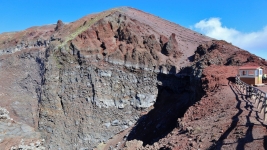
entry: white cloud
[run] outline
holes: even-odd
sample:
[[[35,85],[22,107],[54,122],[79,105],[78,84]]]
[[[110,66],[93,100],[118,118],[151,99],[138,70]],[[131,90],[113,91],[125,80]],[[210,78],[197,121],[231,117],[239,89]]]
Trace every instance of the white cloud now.
[[[257,51],[264,50],[266,50],[266,54],[267,52],[267,26],[265,27],[261,30],[256,32],[247,33],[243,33],[235,29],[222,26],[222,24],[220,20],[220,18],[212,18],[208,19],[202,20],[194,25],[194,28],[198,30],[204,34],[208,36],[216,39],[223,40],[230,42],[239,47],[243,49],[248,50],[256,54],[257,54]]]

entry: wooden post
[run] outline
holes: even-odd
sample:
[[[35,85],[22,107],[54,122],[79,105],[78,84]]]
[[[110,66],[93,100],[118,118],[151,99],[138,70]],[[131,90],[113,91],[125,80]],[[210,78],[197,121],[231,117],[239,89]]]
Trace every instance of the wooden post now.
[[[249,95],[250,101],[252,99],[253,87],[251,86],[249,86]]]
[[[262,94],[261,92],[260,92],[259,96],[258,100],[259,99],[257,107],[258,110],[261,102]]]
[[[258,98],[259,94],[259,92],[260,91],[256,90],[255,97],[255,105],[257,106],[258,105],[257,101],[259,97]]]
[[[254,103],[256,103],[256,94],[255,90],[256,92],[255,88],[252,87],[251,98],[251,99],[255,100]]]
[[[247,91],[247,96],[250,97],[250,86],[248,86]]]
[[[251,94],[251,86],[249,84],[248,89],[248,95],[250,98]]]
[[[265,114],[264,111],[265,113],[265,96],[267,94],[263,93],[261,93],[265,95],[260,97],[264,98],[263,99],[262,102],[261,110],[261,114],[263,111],[264,115],[266,115]],[[264,116],[263,117],[263,121],[265,118],[265,116]]]
[[[266,111],[267,105],[266,107],[267,103],[266,104],[267,100],[267,94],[265,92],[265,97],[264,102],[265,106],[264,104],[264,121],[267,121],[266,113],[267,109]]]

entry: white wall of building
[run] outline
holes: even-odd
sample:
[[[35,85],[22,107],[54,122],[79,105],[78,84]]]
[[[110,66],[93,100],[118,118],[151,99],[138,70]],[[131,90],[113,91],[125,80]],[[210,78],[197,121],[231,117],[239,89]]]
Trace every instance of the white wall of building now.
[[[259,75],[259,73],[260,71],[258,70],[261,70],[261,73],[262,73],[262,69],[253,70],[251,69],[252,70],[248,70],[240,69],[239,72],[240,77],[253,78],[260,76]],[[244,73],[245,71],[245,75]]]

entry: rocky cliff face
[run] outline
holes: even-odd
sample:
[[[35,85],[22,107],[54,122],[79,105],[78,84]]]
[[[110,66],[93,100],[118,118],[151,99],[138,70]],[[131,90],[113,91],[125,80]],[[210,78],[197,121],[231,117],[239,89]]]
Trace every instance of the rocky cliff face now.
[[[39,129],[44,132],[48,142],[52,142],[49,145],[63,148],[70,147],[86,147],[91,148],[101,142],[105,142],[116,134],[134,125],[142,115],[143,112],[149,111],[156,101],[159,108],[166,103],[172,102],[176,105],[171,112],[174,118],[183,113],[176,113],[178,110],[182,112],[202,95],[199,91],[201,86],[198,80],[192,76],[177,76],[173,74],[168,75],[151,71],[124,68],[124,66],[101,62],[103,66],[100,67],[93,65],[85,59],[80,58],[76,55],[68,54],[64,56],[60,53],[55,57],[56,51],[49,56],[46,65],[46,70],[42,92],[42,100],[40,103],[40,112]],[[177,123],[173,119],[167,120],[161,119],[161,121],[174,125]],[[165,132],[170,129],[169,125],[165,125],[161,131]],[[165,118],[171,118],[171,114],[166,114]],[[68,59],[71,63],[63,61]],[[77,146],[72,144],[77,142]],[[159,131],[162,128],[157,127]],[[62,60],[54,60],[58,58]],[[170,100],[165,100],[169,97]],[[156,114],[154,117],[158,118]],[[56,147],[50,147],[53,149]]]
[[[127,14],[116,11],[102,19],[81,33],[71,41],[64,47],[51,46],[47,51],[45,65],[45,73],[43,77],[42,96],[40,107],[39,130],[43,131],[44,135],[51,149],[60,148],[92,148],[102,142],[105,142],[116,134],[134,125],[139,119],[142,112],[150,110],[157,100],[164,102],[164,97],[169,96],[184,104],[174,109],[176,109],[188,106],[196,100],[196,94],[195,89],[190,89],[188,85],[191,79],[189,74],[184,74],[181,76],[176,76],[180,69],[179,60],[183,54],[179,47],[175,34],[171,34],[169,39],[162,35],[156,32],[152,33],[144,28],[144,24],[129,17]],[[182,95],[188,99],[174,98]],[[165,126],[162,131],[169,130]],[[182,89],[188,90],[185,94]],[[185,81],[184,77],[188,77]]]
[[[177,126],[177,119],[183,116],[187,109],[206,94],[205,89],[206,81],[201,79],[203,70],[207,67],[213,65],[235,65],[250,62],[252,59],[247,59],[250,55],[244,52],[242,59],[235,56],[243,51],[226,43],[216,41],[187,29],[146,13],[130,8],[123,7],[87,16],[70,24],[65,24],[61,21],[54,25],[32,28],[16,33],[7,33],[0,35],[0,52],[0,89],[1,93],[0,98],[6,100],[0,102],[1,106],[6,108],[14,119],[35,129],[28,134],[34,135],[35,140],[45,139],[45,145],[47,149],[82,149],[103,148],[115,135],[128,131],[123,140],[141,140],[144,145],[156,143],[163,138]],[[233,53],[224,53],[229,50]]]

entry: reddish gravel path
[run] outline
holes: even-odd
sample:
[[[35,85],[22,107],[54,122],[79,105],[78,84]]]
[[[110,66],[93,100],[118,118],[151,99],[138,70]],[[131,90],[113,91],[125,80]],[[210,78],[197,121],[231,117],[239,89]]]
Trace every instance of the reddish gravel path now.
[[[198,128],[202,129],[202,134],[195,134],[190,135],[187,142],[188,148],[192,147],[198,149],[217,149],[222,150],[243,149],[250,150],[259,149],[257,150],[265,149],[266,145],[267,136],[266,135],[266,125],[263,124],[263,115],[256,107],[253,100],[248,99],[235,85],[236,84],[229,83],[229,85],[224,87],[221,91],[212,96],[220,104],[213,104],[211,100],[208,105],[210,105],[209,109],[212,109],[212,113],[208,115],[206,120],[205,118],[198,120],[192,121],[186,125],[194,128]],[[190,141],[194,136],[203,138],[201,142]],[[174,147],[177,149],[186,147],[184,145],[181,147]],[[198,105],[195,109],[199,109]],[[194,118],[198,115],[193,115]]]
[[[266,143],[267,139],[266,133],[266,125],[263,124],[263,115],[254,105],[254,100],[248,100],[244,94],[234,85],[236,84],[229,83],[229,85],[222,88],[221,91],[213,95],[207,99],[213,98],[212,101],[207,100],[203,100],[199,106],[193,106],[191,115],[188,116],[192,118],[192,121],[186,124],[187,127],[190,127],[195,130],[191,133],[181,134],[177,137],[177,130],[170,134],[172,136],[162,140],[162,142],[167,144],[174,145],[171,149],[202,149],[235,150],[235,149],[240,150],[244,149],[249,150],[261,150],[265,149],[267,145]],[[201,114],[201,110],[205,109],[205,105],[209,105],[206,109],[211,111],[211,113],[207,113],[204,118],[199,119],[195,119]]]
[[[231,88],[236,97],[237,103],[236,108],[239,110],[233,118],[231,125],[221,137],[221,142],[219,138],[219,143],[216,148],[223,149],[265,149],[266,143],[266,125],[263,124],[263,114],[257,109],[255,105],[254,100],[248,99],[246,97],[235,85],[230,85]],[[235,121],[234,119],[235,117],[236,119]]]

